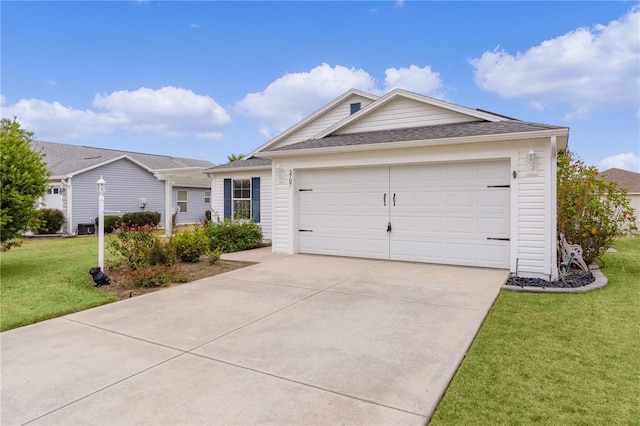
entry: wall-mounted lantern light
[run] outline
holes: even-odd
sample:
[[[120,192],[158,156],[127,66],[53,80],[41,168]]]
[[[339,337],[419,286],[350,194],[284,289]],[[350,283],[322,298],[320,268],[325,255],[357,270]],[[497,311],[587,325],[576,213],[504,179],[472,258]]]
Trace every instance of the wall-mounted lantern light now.
[[[531,149],[530,150],[527,155],[528,157],[529,170],[533,171],[535,170],[535,168],[536,152]]]

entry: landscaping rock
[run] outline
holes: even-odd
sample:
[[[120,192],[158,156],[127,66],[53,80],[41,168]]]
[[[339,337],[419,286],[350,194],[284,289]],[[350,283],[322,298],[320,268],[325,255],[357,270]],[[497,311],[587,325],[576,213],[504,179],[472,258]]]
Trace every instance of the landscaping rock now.
[[[594,282],[595,278],[592,273],[585,274],[576,272],[568,275],[561,280],[557,281],[549,281],[538,278],[529,278],[513,276],[508,278],[506,285],[511,286],[526,287],[561,288],[576,288],[585,286]]]

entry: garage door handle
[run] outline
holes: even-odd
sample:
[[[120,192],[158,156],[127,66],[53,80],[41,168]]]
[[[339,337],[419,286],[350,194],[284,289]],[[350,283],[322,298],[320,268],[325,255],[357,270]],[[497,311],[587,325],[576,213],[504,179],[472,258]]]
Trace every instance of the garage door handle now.
[[[383,203],[385,207],[386,205],[386,193],[384,193],[383,198]]]
[[[393,206],[396,206],[396,195],[394,192],[393,197]]]
[[[485,238],[488,240],[509,241],[510,241],[510,238],[506,238],[490,237]]]

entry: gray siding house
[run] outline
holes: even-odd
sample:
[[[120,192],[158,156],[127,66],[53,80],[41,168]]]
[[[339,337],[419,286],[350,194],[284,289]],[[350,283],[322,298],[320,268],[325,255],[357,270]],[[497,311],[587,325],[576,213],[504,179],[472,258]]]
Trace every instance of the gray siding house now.
[[[33,150],[45,154],[44,159],[51,174],[48,191],[41,203],[42,208],[56,208],[62,210],[67,220],[62,232],[73,234],[78,233],[78,225],[92,223],[98,215],[97,181],[102,177],[106,182],[105,205],[105,215],[121,215],[128,212],[143,211],[157,211],[161,213],[161,226],[165,227],[169,236],[171,232],[171,216],[177,211],[177,225],[204,222],[206,212],[210,207],[210,181],[203,171],[214,165],[208,161],[56,143],[34,141]]]

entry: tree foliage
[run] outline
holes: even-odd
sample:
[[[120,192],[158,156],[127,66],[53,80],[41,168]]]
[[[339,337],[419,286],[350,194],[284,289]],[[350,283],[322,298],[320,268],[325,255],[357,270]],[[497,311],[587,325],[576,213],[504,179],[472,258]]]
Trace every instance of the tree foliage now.
[[[43,154],[34,151],[31,145],[33,133],[23,130],[15,118],[11,120],[2,117],[0,128],[0,196],[1,200],[0,221],[0,242],[3,249],[11,248],[12,242],[21,237],[22,233],[28,229],[37,212],[35,206],[36,200],[45,194],[47,189],[49,176]]]
[[[583,258],[588,265],[604,254],[625,231],[632,231],[637,229],[633,210],[627,197],[626,190],[618,187],[616,182],[606,182],[602,177],[595,166],[588,166],[570,151],[558,155],[557,187],[558,191],[557,216],[558,233],[563,234],[570,244],[579,244],[583,249]]]
[[[234,162],[242,159],[243,157],[244,159],[245,154],[235,154],[235,153],[228,156],[227,159],[230,162]]]

